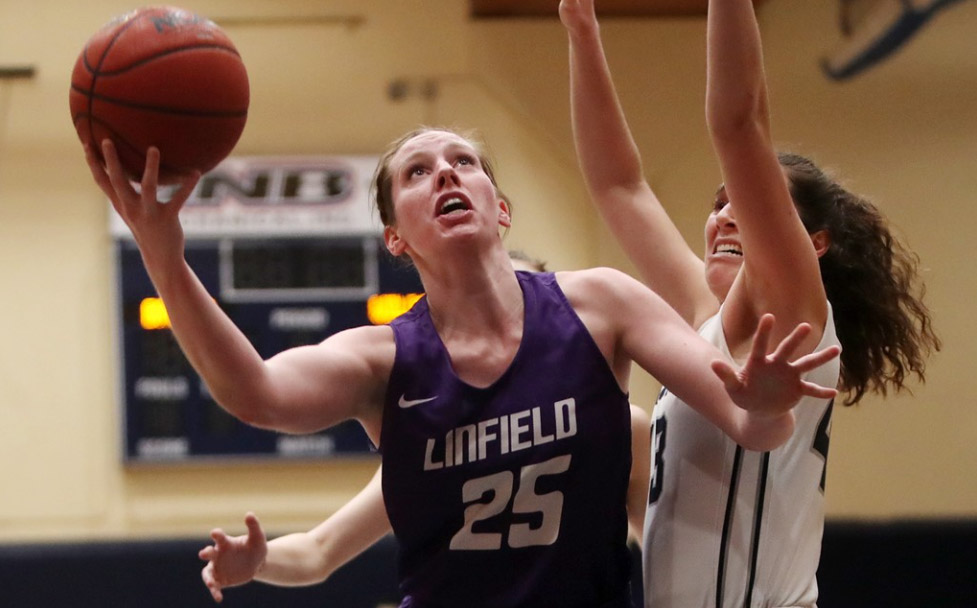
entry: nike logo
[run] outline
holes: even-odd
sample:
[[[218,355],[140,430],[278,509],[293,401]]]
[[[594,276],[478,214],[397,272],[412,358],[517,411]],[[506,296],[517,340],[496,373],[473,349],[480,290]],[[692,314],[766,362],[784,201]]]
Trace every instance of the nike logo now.
[[[406,399],[404,394],[402,394],[399,399],[398,402],[399,407],[404,409],[412,407],[421,404],[432,401],[437,398],[437,395],[433,397],[427,398],[410,400]]]

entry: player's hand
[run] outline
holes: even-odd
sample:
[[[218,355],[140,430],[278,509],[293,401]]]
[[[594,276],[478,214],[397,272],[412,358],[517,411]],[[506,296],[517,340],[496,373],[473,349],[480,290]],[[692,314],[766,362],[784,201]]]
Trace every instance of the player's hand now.
[[[144,255],[167,250],[177,250],[182,255],[184,240],[178,214],[199,180],[201,174],[197,171],[189,173],[181,182],[168,201],[160,201],[158,180],[160,160],[159,150],[153,146],[149,148],[146,155],[146,164],[138,190],[134,185],[123,168],[112,140],[106,139],[100,144],[104,165],[92,149],[85,144],[86,159],[95,182],[110,200],[115,210],[130,229]]]
[[[804,374],[834,359],[841,351],[837,345],[790,360],[811,330],[810,325],[802,323],[783,339],[773,352],[768,352],[768,347],[775,320],[773,315],[767,314],[760,319],[748,358],[743,367],[737,370],[727,361],[717,360],[712,362],[712,369],[723,382],[729,395],[736,404],[754,416],[777,417],[789,412],[801,397],[832,398],[838,393],[834,387],[824,387],[802,379]]]
[[[267,540],[259,521],[253,513],[248,513],[245,518],[248,531],[247,535],[230,537],[220,529],[213,530],[210,535],[215,543],[200,550],[198,556],[209,563],[201,571],[201,578],[216,602],[221,602],[223,598],[222,589],[244,584],[251,581],[263,565],[267,554]]]
[[[579,33],[598,28],[594,4],[594,0],[561,0],[559,7],[559,13],[561,21],[567,30],[571,33]]]

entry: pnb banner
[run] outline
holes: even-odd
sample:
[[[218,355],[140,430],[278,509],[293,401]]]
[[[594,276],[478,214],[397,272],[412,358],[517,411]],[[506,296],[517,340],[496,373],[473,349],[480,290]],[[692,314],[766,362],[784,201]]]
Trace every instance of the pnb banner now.
[[[231,157],[201,178],[179,215],[187,238],[336,235],[334,236],[378,235],[381,231],[378,215],[373,211],[370,199],[370,184],[379,158],[372,156],[340,156],[298,157]],[[114,212],[110,214],[110,231],[114,237],[132,238],[123,221]],[[161,198],[166,200],[173,190],[162,190]]]

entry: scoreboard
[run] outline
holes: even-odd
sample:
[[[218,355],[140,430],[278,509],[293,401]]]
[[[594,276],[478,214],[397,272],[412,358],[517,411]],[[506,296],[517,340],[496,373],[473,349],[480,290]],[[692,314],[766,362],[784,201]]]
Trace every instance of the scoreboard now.
[[[230,158],[202,178],[179,215],[186,237],[186,259],[217,303],[265,358],[290,347],[317,343],[331,334],[355,326],[389,321],[420,298],[421,284],[414,269],[387,254],[367,196],[376,157],[254,158]],[[123,452],[126,463],[179,462],[243,458],[310,459],[369,454],[371,443],[354,420],[311,435],[286,435],[247,426],[222,410],[184,356],[170,330],[166,311],[147,275],[131,233],[112,210],[110,228],[113,239],[119,360],[119,390],[123,411]]]

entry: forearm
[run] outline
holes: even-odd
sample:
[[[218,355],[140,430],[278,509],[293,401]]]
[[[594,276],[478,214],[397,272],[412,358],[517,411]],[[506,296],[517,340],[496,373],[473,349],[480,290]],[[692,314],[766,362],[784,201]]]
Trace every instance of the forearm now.
[[[749,450],[766,451],[779,447],[789,438],[793,428],[793,414],[789,410],[754,412],[745,410],[733,400],[720,378],[709,370],[714,361],[724,360],[725,356],[716,348],[701,338],[691,343],[685,340],[671,347],[672,352],[683,352],[684,361],[678,359],[676,368],[668,372],[669,380],[662,380],[669,390],[715,425],[736,443]]]
[[[257,387],[264,374],[264,363],[247,338],[224,313],[182,257],[164,262],[144,255],[144,262],[151,279],[166,307],[173,333],[188,360],[207,385],[209,391],[217,402],[235,416],[249,422],[260,420],[258,405],[262,401]]]
[[[644,181],[641,160],[616,93],[601,41],[599,26],[594,22],[587,27],[578,27],[569,31],[570,54],[571,115],[577,154],[585,180],[592,194],[597,198],[600,193],[616,188],[638,188]]]
[[[748,0],[710,0],[708,9],[707,30],[707,67],[706,116],[713,140],[740,137],[744,130],[754,130],[764,134],[768,131],[768,107],[760,35],[752,2]]]
[[[306,533],[288,535],[271,541],[268,545],[268,552],[265,563],[256,575],[255,579],[278,585],[307,585],[323,581],[339,568],[365,551],[391,530],[382,497],[382,473],[379,467],[370,482],[345,505],[311,531]]]
[[[254,580],[278,586],[304,586],[316,584],[325,580],[338,566],[330,564],[330,556],[309,532],[286,535],[269,541],[266,559],[254,576]]]
[[[722,171],[726,192],[733,207],[741,246],[745,252],[742,277],[727,295],[727,310],[732,310],[745,298],[748,304],[743,308],[774,313],[782,323],[777,336],[787,335],[785,330],[805,321],[819,328],[823,326],[827,311],[824,291],[817,258],[809,236],[792,201],[787,180],[771,139],[760,35],[752,1],[748,0],[710,0],[708,20],[708,55],[707,116],[711,137]],[[741,324],[739,339],[745,335]],[[816,334],[810,343],[819,341]]]
[[[574,4],[578,11],[571,14],[568,9],[564,15],[570,40],[571,111],[577,156],[591,198],[611,230],[647,284],[657,291],[690,323],[696,320],[702,308],[714,306],[715,302],[702,275],[702,264],[671,220],[644,176],[640,154],[629,128],[618,98],[602,46],[598,24],[591,13],[592,7],[581,8]]]
[[[613,308],[618,319],[625,323],[624,347],[630,358],[655,377],[671,392],[739,444],[748,449],[763,451],[777,447],[789,437],[793,423],[790,408],[798,401],[792,389],[793,376],[777,376],[767,371],[766,375],[742,376],[737,375],[744,368],[732,368],[723,352],[682,321],[675,312],[651,292],[639,288],[633,289],[633,295],[622,298]],[[727,379],[720,377],[716,362],[726,362],[718,366],[734,377]]]

